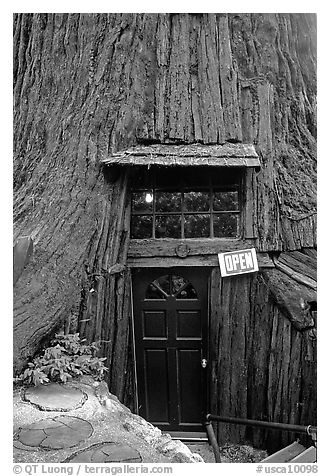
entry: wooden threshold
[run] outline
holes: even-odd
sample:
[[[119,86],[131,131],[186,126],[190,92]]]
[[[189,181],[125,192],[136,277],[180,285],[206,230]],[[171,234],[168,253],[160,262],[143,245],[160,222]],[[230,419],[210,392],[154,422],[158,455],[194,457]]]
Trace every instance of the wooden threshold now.
[[[172,439],[176,440],[187,441],[208,441],[207,435],[206,432],[187,432],[173,431],[169,431],[167,432],[163,432],[170,435]]]

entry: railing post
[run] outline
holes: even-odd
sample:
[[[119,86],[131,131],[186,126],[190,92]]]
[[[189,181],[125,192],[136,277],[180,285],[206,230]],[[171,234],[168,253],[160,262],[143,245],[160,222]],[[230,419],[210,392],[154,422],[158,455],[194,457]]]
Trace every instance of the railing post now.
[[[317,428],[314,426],[309,425],[306,430],[307,434],[311,437],[316,448],[317,446]]]
[[[220,451],[217,440],[216,439],[211,421],[207,420],[205,424],[208,437],[210,443],[212,447],[214,454],[216,463],[221,463],[221,458]]]

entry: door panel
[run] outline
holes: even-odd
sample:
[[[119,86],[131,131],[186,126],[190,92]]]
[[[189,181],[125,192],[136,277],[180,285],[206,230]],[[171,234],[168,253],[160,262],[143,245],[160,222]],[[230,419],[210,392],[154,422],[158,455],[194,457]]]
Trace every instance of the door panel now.
[[[147,388],[146,389],[146,395],[148,404],[146,405],[147,415],[147,420],[152,421],[166,423],[169,418],[169,410],[168,405],[169,399],[168,390],[169,386],[167,377],[168,373],[167,362],[167,354],[166,349],[146,349],[144,354],[145,360],[145,375]],[[161,379],[158,377],[162,375]]]
[[[205,417],[206,405],[206,370],[201,367],[201,360],[207,357],[207,271],[200,268],[184,268],[162,269],[134,269],[133,280],[134,324],[139,414],[162,429],[176,431],[200,431]]]
[[[202,411],[202,400],[203,390],[201,387],[201,379],[195,377],[201,373],[201,352],[199,349],[193,350],[188,350],[180,349],[178,352],[178,371],[180,383],[180,425],[190,426],[194,424],[197,425],[201,423],[200,419],[200,415]]]
[[[143,332],[144,338],[150,338],[167,339],[167,327],[166,314],[164,310],[144,310],[143,315],[143,325],[144,327]]]
[[[177,339],[182,339],[186,338],[187,339],[194,338],[201,339],[202,335],[201,334],[202,332],[201,313],[199,310],[179,310],[177,313]]]

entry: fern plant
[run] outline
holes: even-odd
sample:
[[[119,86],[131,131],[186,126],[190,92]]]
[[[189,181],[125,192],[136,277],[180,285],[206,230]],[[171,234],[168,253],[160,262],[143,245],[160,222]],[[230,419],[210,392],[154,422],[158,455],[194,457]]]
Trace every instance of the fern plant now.
[[[32,362],[28,363],[27,367],[14,381],[30,385],[38,385],[50,382],[60,382],[65,383],[73,378],[86,374],[90,375],[99,380],[104,377],[104,373],[108,370],[104,363],[105,357],[101,358],[96,356],[99,346],[95,341],[89,345],[85,344],[85,339],[80,339],[79,333],[74,334],[69,334],[65,335],[57,334],[48,347],[38,356],[34,358]]]

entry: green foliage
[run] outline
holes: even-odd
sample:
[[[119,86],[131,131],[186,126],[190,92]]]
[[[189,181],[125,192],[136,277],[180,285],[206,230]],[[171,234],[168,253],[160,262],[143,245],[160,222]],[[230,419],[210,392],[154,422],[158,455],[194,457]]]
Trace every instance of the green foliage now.
[[[28,364],[27,368],[16,378],[16,382],[20,382],[30,385],[38,385],[50,382],[60,382],[64,383],[73,378],[86,374],[92,375],[96,379],[101,380],[104,376],[104,372],[108,371],[103,362],[107,359],[97,357],[96,354],[99,349],[98,344],[94,342],[88,345],[84,344],[85,340],[80,339],[78,332],[77,334],[55,335],[55,339],[51,341],[50,346],[45,349],[42,354],[34,358],[32,362]]]

